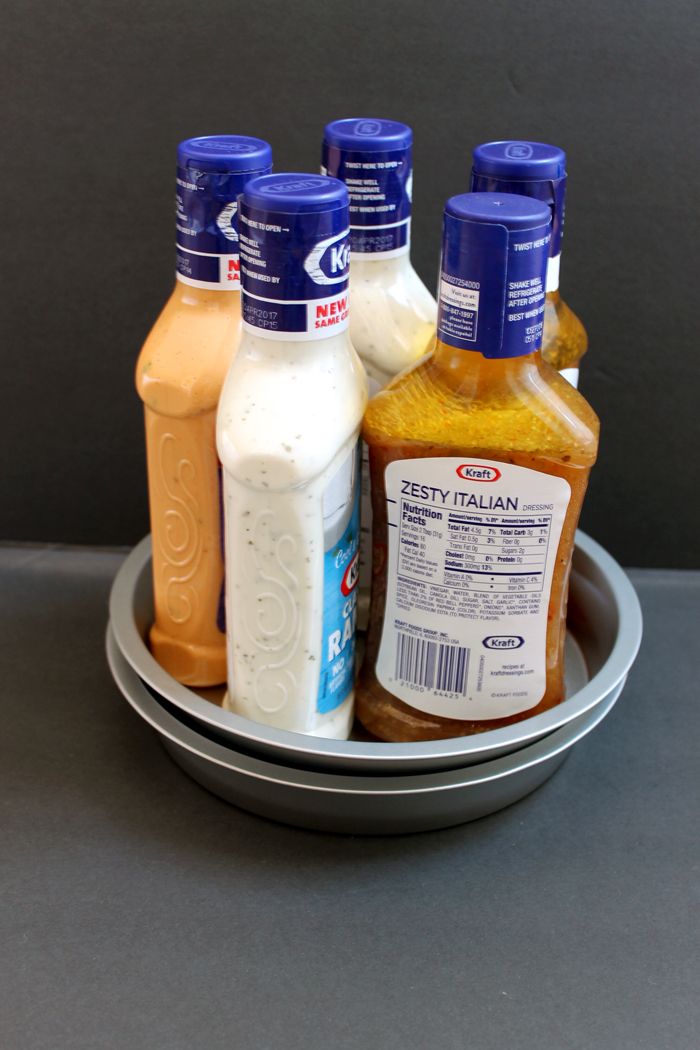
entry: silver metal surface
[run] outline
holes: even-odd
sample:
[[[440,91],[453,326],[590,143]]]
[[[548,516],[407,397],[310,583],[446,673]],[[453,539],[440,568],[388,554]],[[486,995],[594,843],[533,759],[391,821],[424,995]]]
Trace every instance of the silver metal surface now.
[[[570,642],[567,651],[567,699],[557,707],[514,725],[473,736],[417,743],[381,743],[360,740],[336,741],[302,735],[256,723],[225,710],[175,680],[165,672],[153,658],[144,640],[153,620],[153,605],[150,537],[146,537],[129,555],[114,581],[110,601],[111,624],[117,644],[130,666],[154,691],[226,742],[247,752],[291,766],[340,773],[371,775],[407,775],[463,767],[505,756],[547,735],[601,703],[625,678],[635,658],[642,636],[641,612],[635,591],[622,569],[602,547],[579,530],[572,565],[568,623],[584,657],[591,678],[586,683],[579,655]]]
[[[624,678],[600,703],[546,737],[505,757],[454,770],[402,776],[352,776],[298,768],[272,763],[223,745],[186,725],[160,704],[123,657],[110,626],[107,637],[107,655],[116,682],[135,710],[158,731],[167,750],[181,767],[200,784],[226,800],[259,815],[290,824],[318,830],[352,834],[395,834],[443,828],[475,819],[509,805],[537,788],[558,768],[573,745],[595,727],[613,706],[624,685]]]

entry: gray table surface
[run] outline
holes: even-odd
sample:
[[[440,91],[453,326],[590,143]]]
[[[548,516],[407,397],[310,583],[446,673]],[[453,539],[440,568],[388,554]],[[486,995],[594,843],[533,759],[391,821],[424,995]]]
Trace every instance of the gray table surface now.
[[[168,757],[155,734],[126,704],[112,681],[103,655],[108,588],[122,557],[103,552],[3,547],[0,551],[2,668],[0,881],[0,1046],[5,1050],[131,1050],[424,1050],[664,1050],[700,1048],[699,888],[700,738],[699,668],[700,573],[656,570],[631,571],[645,614],[645,641],[629,682],[615,709],[543,788],[501,813],[449,830],[402,837],[372,838],[325,835],[275,824],[226,804],[191,781]]]

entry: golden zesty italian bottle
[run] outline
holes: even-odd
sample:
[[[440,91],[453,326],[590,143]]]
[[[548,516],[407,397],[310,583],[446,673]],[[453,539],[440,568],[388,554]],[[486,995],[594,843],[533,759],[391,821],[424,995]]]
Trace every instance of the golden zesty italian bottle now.
[[[367,647],[357,693],[357,715],[368,730],[383,740],[402,741],[444,738],[480,732],[521,720],[564,700],[564,644],[568,580],[576,526],[598,443],[598,419],[583,397],[543,360],[540,352],[551,219],[549,206],[532,198],[510,194],[471,193],[449,199],[445,211],[436,346],[429,357],[395,379],[369,403],[362,431],[370,456],[373,508],[373,578]]]
[[[552,214],[552,230],[547,271],[543,337],[541,351],[543,358],[556,369],[574,386],[578,386],[580,362],[588,347],[587,334],[581,321],[561,298],[559,288],[562,237],[564,222],[566,184],[566,156],[563,150],[551,145],[526,141],[502,141],[480,145],[473,151],[472,191],[515,193],[530,196],[549,204]]]
[[[222,584],[224,571],[222,559],[220,473],[215,441],[216,412],[223,383],[242,336],[236,199],[249,179],[271,170],[271,148],[265,141],[244,136],[212,136],[184,141],[178,149],[177,204],[177,279],[175,289],[144,344],[136,368],[136,389],[144,402],[153,557],[155,620],[149,638],[154,657],[174,678],[188,685],[206,687],[226,681],[226,643]]]

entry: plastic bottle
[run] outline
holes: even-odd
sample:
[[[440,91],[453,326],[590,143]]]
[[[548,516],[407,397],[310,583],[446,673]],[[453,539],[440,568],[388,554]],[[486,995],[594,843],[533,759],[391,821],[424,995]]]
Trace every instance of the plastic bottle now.
[[[471,190],[479,191],[520,194],[536,198],[549,204],[552,210],[553,225],[547,276],[542,356],[574,386],[578,385],[580,360],[586,352],[588,343],[585,329],[579,319],[559,296],[559,278],[562,234],[564,222],[566,179],[566,155],[560,148],[540,143],[523,141],[505,141],[484,144],[474,150]]]
[[[153,557],[155,621],[150,633],[151,650],[158,661],[177,681],[205,688],[226,680],[226,655],[223,617],[220,479],[215,443],[216,410],[223,382],[241,336],[239,261],[236,217],[237,197],[250,177],[271,170],[271,147],[260,139],[241,136],[215,136],[187,140],[178,147],[177,202],[177,279],[173,293],[146,340],[137,363],[136,386],[145,406],[145,415]]]
[[[345,740],[353,720],[356,605],[359,552],[359,435],[367,398],[367,379],[348,334],[348,192],[340,181],[318,175],[290,174],[263,177],[248,183],[239,203],[244,336],[223,389],[218,415],[217,442],[224,473],[227,625],[229,653],[229,709],[250,719],[297,732]]]
[[[591,466],[597,455],[598,421],[588,403],[541,358],[546,269],[551,227],[550,207],[529,197],[471,192],[448,200],[445,210],[437,344],[432,355],[388,384],[369,404],[362,433],[369,447],[372,476],[375,570],[366,653],[358,684],[357,714],[367,729],[384,740],[426,740],[470,734],[510,724],[558,704],[564,698],[563,657],[569,572],[575,530]]]
[[[346,183],[350,196],[350,334],[354,346],[367,370],[371,397],[393,377],[425,354],[434,340],[438,304],[410,264],[410,244],[412,181],[412,130],[406,125],[398,122],[365,118],[340,120],[327,125],[324,132],[322,170]],[[359,627],[365,628],[369,609],[372,520],[368,458],[363,454],[361,519],[362,535],[360,567]]]

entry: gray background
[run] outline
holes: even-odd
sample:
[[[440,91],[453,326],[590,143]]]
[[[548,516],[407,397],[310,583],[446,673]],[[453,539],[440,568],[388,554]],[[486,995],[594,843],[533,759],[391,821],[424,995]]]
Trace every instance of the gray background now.
[[[588,328],[591,344],[580,387],[603,419],[602,445],[582,524],[627,566],[700,567],[698,422],[695,408],[698,362],[694,298],[699,133],[698,10],[692,3],[550,0],[539,3],[399,0],[316,0],[243,2],[163,0],[14,0],[2,6],[3,109],[2,333],[4,397],[2,424],[0,539],[131,545],[148,529],[141,409],[133,387],[133,369],[141,343],[173,287],[173,193],[176,143],[191,135],[231,132],[259,135],[273,143],[276,170],[316,170],[324,122],[344,116],[385,116],[411,123],[415,134],[414,262],[427,284],[434,285],[442,210],[445,198],[468,187],[471,148],[483,140],[514,137],[554,142],[567,150],[569,179],[561,291]]]
[[[698,1050],[700,1043],[699,921],[700,707],[698,703],[700,572],[632,571],[645,616],[646,640],[616,707],[539,790],[493,816],[442,831],[391,837],[344,836],[310,832],[255,817],[210,795],[178,769],[111,680],[103,650],[105,607],[119,556],[101,551],[0,549],[0,800],[0,1044],[3,1050]]]

